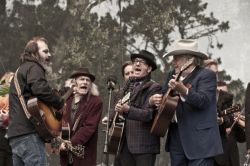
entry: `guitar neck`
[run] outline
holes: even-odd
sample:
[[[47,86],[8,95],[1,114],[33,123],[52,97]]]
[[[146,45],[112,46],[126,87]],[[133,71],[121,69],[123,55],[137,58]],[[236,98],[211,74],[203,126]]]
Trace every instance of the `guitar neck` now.
[[[65,143],[67,147],[67,149],[77,156],[80,157],[82,157],[83,159],[84,153],[84,146],[80,145],[74,146],[70,143],[67,142],[60,137],[57,137],[56,139],[61,145],[61,143]]]
[[[73,92],[73,88],[69,88],[67,91],[62,97],[65,101],[71,96]]]
[[[224,110],[220,112],[219,116],[222,116],[220,117],[224,116],[237,112],[241,111],[240,110],[240,106],[241,105],[237,104]]]

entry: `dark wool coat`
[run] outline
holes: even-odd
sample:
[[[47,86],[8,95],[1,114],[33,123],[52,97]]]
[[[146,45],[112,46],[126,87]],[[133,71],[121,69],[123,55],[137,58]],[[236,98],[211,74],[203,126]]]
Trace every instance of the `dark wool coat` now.
[[[210,70],[201,68],[196,68],[193,73],[188,76],[183,82],[189,89],[188,94],[185,98],[185,103],[180,98],[176,109],[176,114],[178,122],[178,128],[175,128],[174,125],[170,125],[167,138],[166,145],[166,151],[174,152],[176,146],[175,141],[171,138],[176,138],[174,134],[179,131],[180,141],[183,149],[186,156],[189,160],[207,158],[215,156],[223,152],[217,120],[216,103],[216,77],[215,73]],[[168,77],[167,80],[171,80]]]
[[[58,110],[62,108],[64,104],[64,100],[53,92],[53,91],[45,77],[45,70],[41,64],[31,58],[26,60],[25,62],[20,65],[17,75],[17,79],[23,96],[26,102],[32,97],[37,97],[41,101],[48,106],[51,106]],[[8,137],[10,138],[19,136],[27,134],[35,133],[36,131],[34,125],[27,118],[24,112],[17,93],[14,83],[14,79],[12,79],[9,92],[9,116]]]
[[[71,106],[73,99],[73,97],[68,100],[67,103],[67,108],[66,113],[63,118],[66,123],[68,122],[70,126],[71,133],[71,137],[70,139],[72,143],[72,145],[78,145],[80,144],[85,146],[85,154],[84,159],[75,156],[73,157],[74,163],[73,161],[73,166],[96,166],[97,149],[98,127],[102,112],[103,104],[101,100],[98,96],[89,95],[81,99],[80,103],[73,122],[70,120]],[[66,166],[67,164],[68,158],[68,154],[66,153],[61,153],[60,157],[60,161],[62,166]],[[74,123],[79,116],[81,116],[78,124],[75,131],[72,131],[74,124]]]
[[[130,108],[128,114],[125,114],[126,121],[125,126],[125,136],[127,143],[129,151],[134,154],[151,153],[159,153],[160,151],[160,137],[157,136],[150,133],[151,126],[153,121],[154,115],[156,111],[155,107],[153,107],[149,106],[149,99],[152,95],[161,93],[161,87],[158,83],[151,81],[147,81],[149,82],[144,82],[134,88],[131,94],[130,101]]]

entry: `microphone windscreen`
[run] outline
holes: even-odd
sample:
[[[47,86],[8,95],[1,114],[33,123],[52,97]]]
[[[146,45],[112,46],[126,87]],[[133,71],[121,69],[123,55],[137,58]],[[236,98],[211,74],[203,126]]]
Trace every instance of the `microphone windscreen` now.
[[[117,77],[114,75],[109,75],[107,78],[107,82],[113,82],[115,85],[117,82]]]

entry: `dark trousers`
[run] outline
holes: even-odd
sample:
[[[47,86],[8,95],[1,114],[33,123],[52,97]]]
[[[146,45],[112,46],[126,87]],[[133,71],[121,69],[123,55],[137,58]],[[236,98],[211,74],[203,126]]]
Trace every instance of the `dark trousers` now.
[[[121,162],[120,155],[116,155],[114,161],[114,166],[122,166]]]
[[[178,126],[177,124],[173,124],[171,125],[170,136],[170,150],[171,166],[213,166],[214,164],[214,159],[212,158],[204,158],[192,160],[188,159],[185,154],[181,143],[179,134],[178,130]]]
[[[132,154],[129,150],[126,142],[123,147],[120,155],[121,163],[122,166],[154,166],[156,158],[156,154],[149,153],[145,154]]]
[[[12,157],[11,148],[10,148],[8,140],[5,137],[6,131],[7,130],[0,127],[0,166],[10,166],[14,165],[12,163]]]
[[[13,165],[12,162],[12,155],[8,153],[1,151],[0,152],[0,166],[12,166]]]

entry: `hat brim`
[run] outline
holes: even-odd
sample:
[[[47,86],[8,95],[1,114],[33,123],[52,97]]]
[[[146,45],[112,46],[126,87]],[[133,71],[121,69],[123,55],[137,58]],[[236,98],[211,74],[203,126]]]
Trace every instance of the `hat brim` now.
[[[131,61],[132,61],[136,58],[141,58],[146,60],[148,64],[152,67],[152,71],[155,71],[153,70],[157,69],[157,67],[156,63],[151,60],[153,59],[150,59],[143,55],[139,54],[131,54]]]
[[[95,80],[95,76],[91,74],[82,73],[76,72],[78,73],[74,73],[69,77],[71,78],[75,78],[81,76],[86,76],[90,78],[93,83]]]
[[[188,55],[192,55],[204,60],[209,58],[208,57],[206,54],[205,54],[201,52],[197,52],[189,50],[175,50],[173,51],[172,51],[168,53],[163,55],[163,58],[166,57],[178,55],[186,55],[184,54]]]

